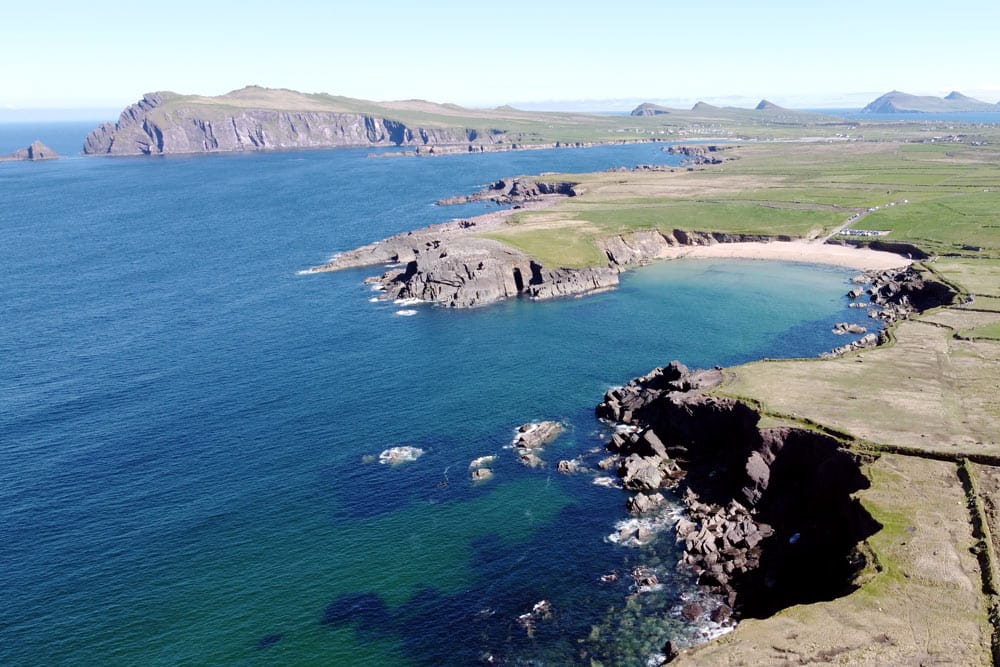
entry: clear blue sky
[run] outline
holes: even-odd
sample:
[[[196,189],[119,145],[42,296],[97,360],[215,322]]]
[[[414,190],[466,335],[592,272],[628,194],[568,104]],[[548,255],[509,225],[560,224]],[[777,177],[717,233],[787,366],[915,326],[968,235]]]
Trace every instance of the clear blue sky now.
[[[593,3],[542,0],[322,2],[304,0],[223,2],[201,1],[89,3],[76,1],[9,0],[0,14],[0,108],[121,108],[152,89],[213,95],[251,84],[380,100],[418,98],[476,106],[574,100],[752,101],[765,97],[785,106],[859,106],[888,89],[939,95],[956,89],[993,103],[1000,98],[1000,1],[982,0],[928,4],[915,0],[757,2],[724,0],[679,3],[668,0]]]

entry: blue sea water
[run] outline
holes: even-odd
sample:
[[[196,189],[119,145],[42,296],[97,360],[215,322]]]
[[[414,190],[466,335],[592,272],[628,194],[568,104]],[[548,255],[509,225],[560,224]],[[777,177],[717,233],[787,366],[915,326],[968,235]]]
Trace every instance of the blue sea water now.
[[[82,158],[43,163],[0,163],[0,313],[0,590],[0,665],[266,665],[473,665],[486,653],[524,664],[573,664],[586,652],[614,664],[636,661],[669,638],[691,636],[677,609],[694,591],[689,577],[668,567],[678,555],[669,535],[639,550],[605,540],[625,514],[623,492],[593,485],[593,475],[558,476],[554,462],[585,453],[594,461],[607,430],[592,415],[605,390],[675,358],[701,367],[767,357],[814,355],[844,341],[830,334],[831,324],[860,316],[846,307],[848,271],[814,266],[756,262],[674,261],[629,273],[617,292],[544,303],[516,301],[468,312],[424,307],[404,318],[392,304],[370,302],[363,271],[297,276],[331,254],[401,231],[485,210],[483,206],[440,208],[432,202],[510,174],[588,170],[671,160],[654,144],[432,158],[372,159],[362,150],[134,159]],[[507,448],[516,426],[532,419],[560,419],[569,430],[545,452],[545,468],[525,469]],[[647,562],[667,565],[667,588],[638,606],[627,602],[628,581],[602,585],[600,575]],[[554,615],[530,638],[515,619],[543,598],[553,602]],[[408,465],[384,466],[370,459],[395,444],[420,447],[426,454]],[[471,458],[496,454],[494,479],[474,484],[468,476]]]

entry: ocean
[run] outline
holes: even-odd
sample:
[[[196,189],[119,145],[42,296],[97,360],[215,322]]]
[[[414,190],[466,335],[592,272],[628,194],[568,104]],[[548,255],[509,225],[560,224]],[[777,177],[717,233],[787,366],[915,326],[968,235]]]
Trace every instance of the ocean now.
[[[582,455],[592,468],[609,433],[592,412],[606,390],[676,358],[693,367],[734,364],[764,357],[812,356],[845,342],[830,332],[834,323],[864,316],[846,306],[851,272],[830,267],[746,261],[673,261],[630,272],[615,292],[541,303],[517,300],[468,312],[422,306],[405,318],[396,304],[375,302],[363,279],[379,269],[297,275],[335,253],[408,229],[488,210],[489,206],[435,207],[439,198],[470,192],[499,177],[552,171],[588,171],[672,160],[657,143],[427,158],[372,159],[367,149],[154,158],[69,158],[47,163],[0,163],[0,295],[0,589],[0,665],[468,665],[494,658],[510,664],[641,664],[669,638],[688,643],[719,629],[684,620],[679,609],[698,594],[689,575],[672,567],[680,555],[668,530],[643,548],[620,545],[607,538],[626,515],[624,491],[595,484],[597,473],[557,474],[557,460]],[[543,453],[543,468],[524,468],[508,446],[518,425],[538,419],[560,419],[568,430]],[[661,590],[632,598],[628,576],[602,583],[601,576],[641,565],[659,567]],[[0,145],[23,146],[56,126],[0,126]],[[403,444],[424,450],[417,460],[395,466],[377,463],[379,452]],[[496,456],[493,479],[473,483],[468,463],[485,454]],[[529,632],[519,618],[545,599],[553,611]],[[87,129],[61,127],[60,153]]]

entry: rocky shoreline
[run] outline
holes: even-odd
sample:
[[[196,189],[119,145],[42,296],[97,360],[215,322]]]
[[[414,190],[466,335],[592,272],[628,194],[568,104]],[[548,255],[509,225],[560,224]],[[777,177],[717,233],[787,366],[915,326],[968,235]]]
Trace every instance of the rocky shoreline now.
[[[441,200],[440,205],[488,201],[515,208],[465,219],[443,223],[404,233],[336,255],[329,262],[299,272],[309,274],[385,264],[388,270],[365,281],[379,291],[381,299],[429,302],[453,308],[479,307],[518,297],[540,300],[606,291],[618,287],[621,273],[631,268],[671,257],[678,248],[742,242],[790,242],[792,237],[675,230],[669,232],[649,230],[616,235],[598,240],[598,246],[607,259],[606,265],[579,268],[546,266],[516,248],[486,237],[487,233],[504,229],[516,209],[536,209],[549,206],[564,197],[576,197],[582,192],[577,184],[520,177],[498,180],[477,193]]]
[[[618,459],[618,473],[626,489],[637,492],[628,504],[633,514],[657,511],[661,490],[670,490],[681,499],[687,511],[676,525],[676,539],[684,545],[684,555],[678,565],[691,571],[721,602],[710,614],[716,622],[745,617],[765,617],[789,605],[829,599],[849,592],[867,560],[859,543],[881,528],[851,495],[869,485],[860,468],[864,458],[847,450],[833,437],[801,428],[758,428],[759,413],[738,400],[711,396],[705,392],[723,381],[720,370],[692,372],[677,361],[608,392],[596,411],[598,418],[626,427],[614,436],[609,448]]]
[[[761,412],[742,401],[710,394],[726,379],[721,368],[693,371],[676,361],[608,391],[595,411],[597,417],[615,427],[602,468],[614,468],[628,493],[627,510],[636,517],[658,517],[670,506],[665,493],[679,499],[685,511],[673,524],[675,537],[684,550],[676,568],[690,572],[710,595],[704,602],[684,606],[683,615],[691,621],[734,625],[740,618],[765,618],[791,605],[827,600],[845,595],[861,584],[865,571],[880,566],[871,560],[865,540],[882,528],[853,496],[870,485],[862,469],[873,457],[853,451],[830,435],[803,427],[787,426],[760,428]],[[890,323],[930,308],[952,303],[957,294],[949,286],[931,280],[910,267],[899,271],[868,272],[857,277],[851,299],[869,295],[876,318]],[[676,657],[679,644],[672,640],[665,644],[660,654],[666,663]],[[656,572],[639,566],[636,583],[655,581]],[[876,345],[887,338],[873,335]]]

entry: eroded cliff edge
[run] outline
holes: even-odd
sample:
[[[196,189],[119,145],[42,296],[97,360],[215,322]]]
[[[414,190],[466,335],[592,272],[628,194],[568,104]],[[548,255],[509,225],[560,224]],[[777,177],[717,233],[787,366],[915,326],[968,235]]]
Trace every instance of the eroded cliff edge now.
[[[618,471],[626,488],[639,493],[630,504],[634,509],[656,508],[660,489],[675,489],[688,510],[677,526],[677,538],[686,546],[681,566],[691,568],[701,583],[720,595],[726,609],[737,617],[764,617],[790,605],[829,599],[850,592],[867,563],[863,541],[881,528],[852,494],[870,486],[861,469],[865,460],[828,435],[800,428],[759,428],[759,412],[741,401],[711,396],[705,392],[722,381],[721,370],[693,373],[677,361],[608,392],[596,411],[599,417],[623,426],[608,446],[618,456]]]

